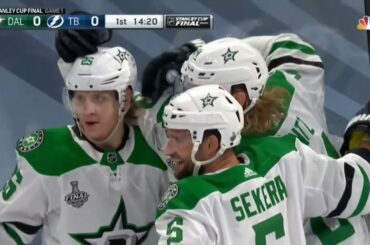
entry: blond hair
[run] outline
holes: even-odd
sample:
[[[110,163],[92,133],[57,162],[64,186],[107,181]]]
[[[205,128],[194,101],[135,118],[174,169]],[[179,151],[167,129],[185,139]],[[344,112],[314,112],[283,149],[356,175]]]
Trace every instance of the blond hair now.
[[[129,86],[128,90],[129,89],[130,89],[132,94],[130,103],[130,107],[126,114],[125,115],[124,121],[128,124],[131,125],[137,125],[138,114],[137,112],[139,108],[135,101],[134,96],[134,91],[132,87],[133,86]]]
[[[281,121],[285,119],[291,96],[287,89],[282,88],[278,88],[274,88],[265,90],[261,97],[257,101],[253,108],[249,112],[245,114],[245,123],[243,131],[243,134],[250,134],[257,135],[270,133],[272,131],[279,125]]]

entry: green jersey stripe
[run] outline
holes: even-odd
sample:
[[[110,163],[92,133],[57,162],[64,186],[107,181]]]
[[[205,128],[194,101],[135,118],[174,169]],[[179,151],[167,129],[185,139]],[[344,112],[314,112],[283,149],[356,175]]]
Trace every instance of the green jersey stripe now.
[[[355,210],[351,216],[355,216],[359,214],[363,209],[365,206],[369,196],[370,187],[369,186],[369,178],[364,169],[358,164],[357,166],[358,166],[363,176],[363,181],[364,179],[362,191],[361,195],[360,200]]]
[[[25,244],[15,230],[11,228],[11,227],[4,223],[3,222],[3,226],[5,230],[11,238],[15,241],[17,245],[25,245]]]
[[[278,49],[282,48],[287,49],[295,49],[300,51],[303,53],[310,55],[317,55],[316,51],[312,48],[306,45],[300,44],[296,42],[288,40],[285,41],[275,42],[272,46],[270,51],[268,55],[272,54],[274,52]]]
[[[330,141],[327,135],[323,132],[322,131],[321,137],[323,141],[326,151],[327,155],[335,159],[339,158],[339,155],[336,150],[332,143]]]

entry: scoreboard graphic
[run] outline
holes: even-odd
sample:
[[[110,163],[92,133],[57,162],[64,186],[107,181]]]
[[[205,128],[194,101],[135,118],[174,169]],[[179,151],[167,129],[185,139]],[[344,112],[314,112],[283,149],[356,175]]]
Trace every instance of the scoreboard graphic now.
[[[113,29],[157,29],[170,28],[193,29],[211,29],[213,25],[213,19],[212,15],[65,15],[65,10],[61,8],[0,8],[0,29],[16,30],[19,29],[31,29],[35,30],[39,29],[43,30],[48,29],[98,29],[102,28]]]

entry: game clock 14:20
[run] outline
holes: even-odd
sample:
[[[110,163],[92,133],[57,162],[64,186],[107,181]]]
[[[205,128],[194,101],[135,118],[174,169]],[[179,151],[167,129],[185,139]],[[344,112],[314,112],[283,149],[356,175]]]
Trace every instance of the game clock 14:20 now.
[[[145,26],[156,25],[158,24],[158,19],[155,17],[150,17],[144,18],[140,17],[142,18],[134,18],[134,24],[137,25],[141,25]]]

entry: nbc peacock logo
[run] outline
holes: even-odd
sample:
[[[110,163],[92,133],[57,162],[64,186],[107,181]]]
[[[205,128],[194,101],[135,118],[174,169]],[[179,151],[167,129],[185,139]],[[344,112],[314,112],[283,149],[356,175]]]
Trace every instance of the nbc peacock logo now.
[[[370,16],[364,16],[363,18],[359,19],[359,24],[357,25],[357,29],[360,30],[370,30],[369,17]]]

